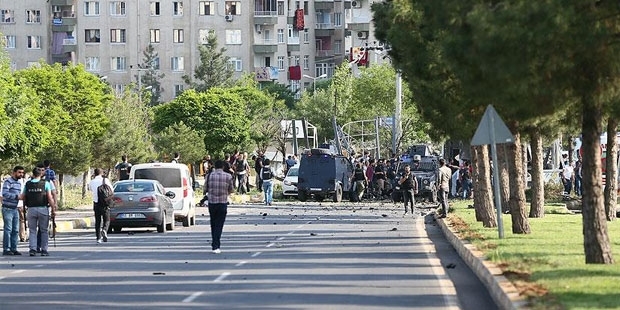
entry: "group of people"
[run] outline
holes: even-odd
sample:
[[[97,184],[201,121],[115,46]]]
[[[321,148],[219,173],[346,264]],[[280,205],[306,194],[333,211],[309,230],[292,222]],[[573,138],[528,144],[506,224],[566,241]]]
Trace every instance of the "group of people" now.
[[[581,158],[577,158],[579,159],[572,164],[568,159],[568,155],[563,153],[563,159],[560,165],[561,170],[560,175],[561,180],[564,187],[564,195],[569,197],[574,187],[574,192],[577,196],[582,197],[582,178],[583,180],[582,163]]]
[[[10,176],[2,183],[2,212],[4,228],[3,243],[3,256],[22,255],[18,250],[18,243],[28,241],[29,255],[36,256],[38,252],[42,256],[49,256],[48,248],[50,219],[54,219],[57,208],[57,194],[56,189],[58,185],[55,172],[52,168],[50,160],[46,160],[41,164],[37,165],[32,171],[30,177],[26,182],[24,167],[18,165],[13,168]],[[28,234],[25,233],[28,228]]]

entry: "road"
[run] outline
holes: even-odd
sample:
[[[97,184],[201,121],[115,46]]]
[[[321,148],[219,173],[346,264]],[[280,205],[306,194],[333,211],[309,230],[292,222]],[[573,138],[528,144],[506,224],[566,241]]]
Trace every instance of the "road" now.
[[[403,216],[401,206],[377,203],[359,205],[326,203],[283,203],[269,207],[258,205],[231,206],[224,229],[221,254],[211,254],[207,209],[197,208],[197,226],[185,228],[178,225],[174,231],[159,235],[154,229],[124,229],[121,233],[111,234],[108,243],[96,245],[93,231],[85,230],[62,234],[50,249],[50,257],[1,257],[0,262],[0,309],[83,309],[87,308],[122,309],[172,309],[185,308],[208,309],[496,309],[486,290],[447,244],[430,216],[424,216],[425,209],[414,215]]]

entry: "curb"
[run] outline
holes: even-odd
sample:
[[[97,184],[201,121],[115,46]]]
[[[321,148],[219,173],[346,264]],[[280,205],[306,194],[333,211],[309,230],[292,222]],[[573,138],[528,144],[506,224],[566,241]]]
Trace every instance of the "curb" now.
[[[86,229],[94,226],[94,217],[86,217],[82,218],[68,219],[56,220],[56,232],[67,232],[76,229]]]
[[[513,310],[527,308],[527,300],[521,296],[515,286],[504,276],[500,268],[485,258],[482,252],[478,251],[472,244],[464,240],[459,239],[451,228],[441,219],[435,216],[436,221],[443,232],[447,239],[460,256],[486,287],[493,299],[500,309]]]

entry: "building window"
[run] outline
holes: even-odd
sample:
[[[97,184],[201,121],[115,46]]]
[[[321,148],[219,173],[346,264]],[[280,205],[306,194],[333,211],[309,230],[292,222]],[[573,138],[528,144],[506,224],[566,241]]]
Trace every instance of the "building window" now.
[[[304,6],[303,11],[304,9],[304,15],[308,16],[309,14],[309,5],[308,1],[304,1]]]
[[[226,44],[236,44],[234,45],[242,44],[241,37],[241,30],[226,30]]]
[[[113,43],[126,43],[126,30],[124,29],[111,29],[110,32],[110,42]]]
[[[303,58],[303,69],[305,70],[309,70],[309,64],[310,60],[309,59],[309,55],[304,55]]]
[[[15,23],[14,16],[14,11],[12,10],[0,10],[0,23]]]
[[[86,71],[95,72],[99,72],[100,70],[100,58],[98,57],[86,57],[85,62],[85,69]]]
[[[12,35],[9,35],[5,36],[5,48],[9,49],[13,49],[16,48],[16,36]]]
[[[278,1],[277,6],[277,13],[279,16],[283,16],[284,14],[284,1]]]
[[[308,44],[309,42],[309,34],[308,29],[304,29],[303,37],[304,41],[304,43]]]
[[[100,30],[98,29],[86,29],[85,32],[85,42],[88,43],[100,43]]]
[[[285,36],[284,29],[277,29],[277,41],[280,45],[281,44],[285,43]]]
[[[289,24],[287,26],[288,42],[287,40],[288,44],[299,44],[299,30],[295,29],[294,29],[293,25]]]
[[[126,2],[124,1],[114,1],[110,2],[110,15],[113,16],[125,16],[126,14]]]
[[[158,1],[152,1],[154,2],[150,2],[150,15],[153,16],[160,16],[160,2]]]
[[[182,84],[175,84],[174,87],[174,96],[177,97],[183,92],[184,85]]]
[[[243,69],[242,65],[242,61],[240,58],[232,57],[228,59],[229,68],[237,72],[241,72]]]
[[[334,20],[334,25],[337,27],[341,27],[342,25],[342,13],[335,13],[333,14]]]
[[[39,10],[26,10],[26,23],[30,24],[35,23],[41,23],[41,11]]]
[[[289,83],[290,90],[295,94],[294,96],[296,100],[301,98],[301,92],[299,92],[300,88],[300,81],[296,80],[290,80]]]
[[[171,60],[171,70],[174,71],[184,71],[184,57],[180,56],[182,57],[172,57]]]
[[[114,71],[126,71],[126,58],[124,57],[112,57],[111,60],[111,70]]]
[[[87,16],[99,16],[100,12],[99,3],[99,1],[86,1],[84,5],[84,15]]]
[[[154,57],[151,63],[153,69],[155,70],[159,70],[160,68],[160,59],[159,57],[155,57],[155,59]]]
[[[294,66],[299,66],[300,64],[300,59],[299,55],[295,55],[293,60]]]
[[[333,49],[335,54],[342,54],[342,41],[340,40],[335,40]]]
[[[277,60],[278,64],[278,67],[279,71],[284,71],[285,67],[285,63],[284,58],[286,57],[282,56],[278,56]]]
[[[226,1],[225,4],[225,14],[228,15],[241,15],[241,2],[239,1]]]
[[[121,97],[124,93],[125,89],[125,85],[121,84],[114,84],[112,87],[113,90],[117,97]]]
[[[27,36],[27,48],[30,49],[41,49],[41,36]]]
[[[184,34],[183,29],[173,29],[173,43],[183,43],[184,41]]]
[[[199,15],[214,15],[215,10],[214,9],[214,2],[212,1],[200,1],[199,4]]]
[[[151,29],[150,32],[150,43],[160,43],[160,29]]]
[[[178,1],[174,1],[176,2],[173,2],[173,16],[183,16],[183,2]]]

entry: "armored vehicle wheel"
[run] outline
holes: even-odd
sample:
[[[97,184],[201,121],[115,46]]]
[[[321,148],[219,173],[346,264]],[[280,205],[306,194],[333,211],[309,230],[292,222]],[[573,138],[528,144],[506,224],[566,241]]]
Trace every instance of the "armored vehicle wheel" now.
[[[298,197],[299,201],[303,202],[307,201],[307,194],[303,191],[299,191],[298,193]]]
[[[334,193],[333,194],[333,202],[341,202],[342,198],[343,192],[341,185],[337,185]]]
[[[432,203],[436,203],[438,202],[437,191],[438,190],[436,190],[432,191],[429,195],[430,201]]]
[[[315,194],[315,201],[320,202],[321,202],[326,198],[323,195],[319,194]]]

